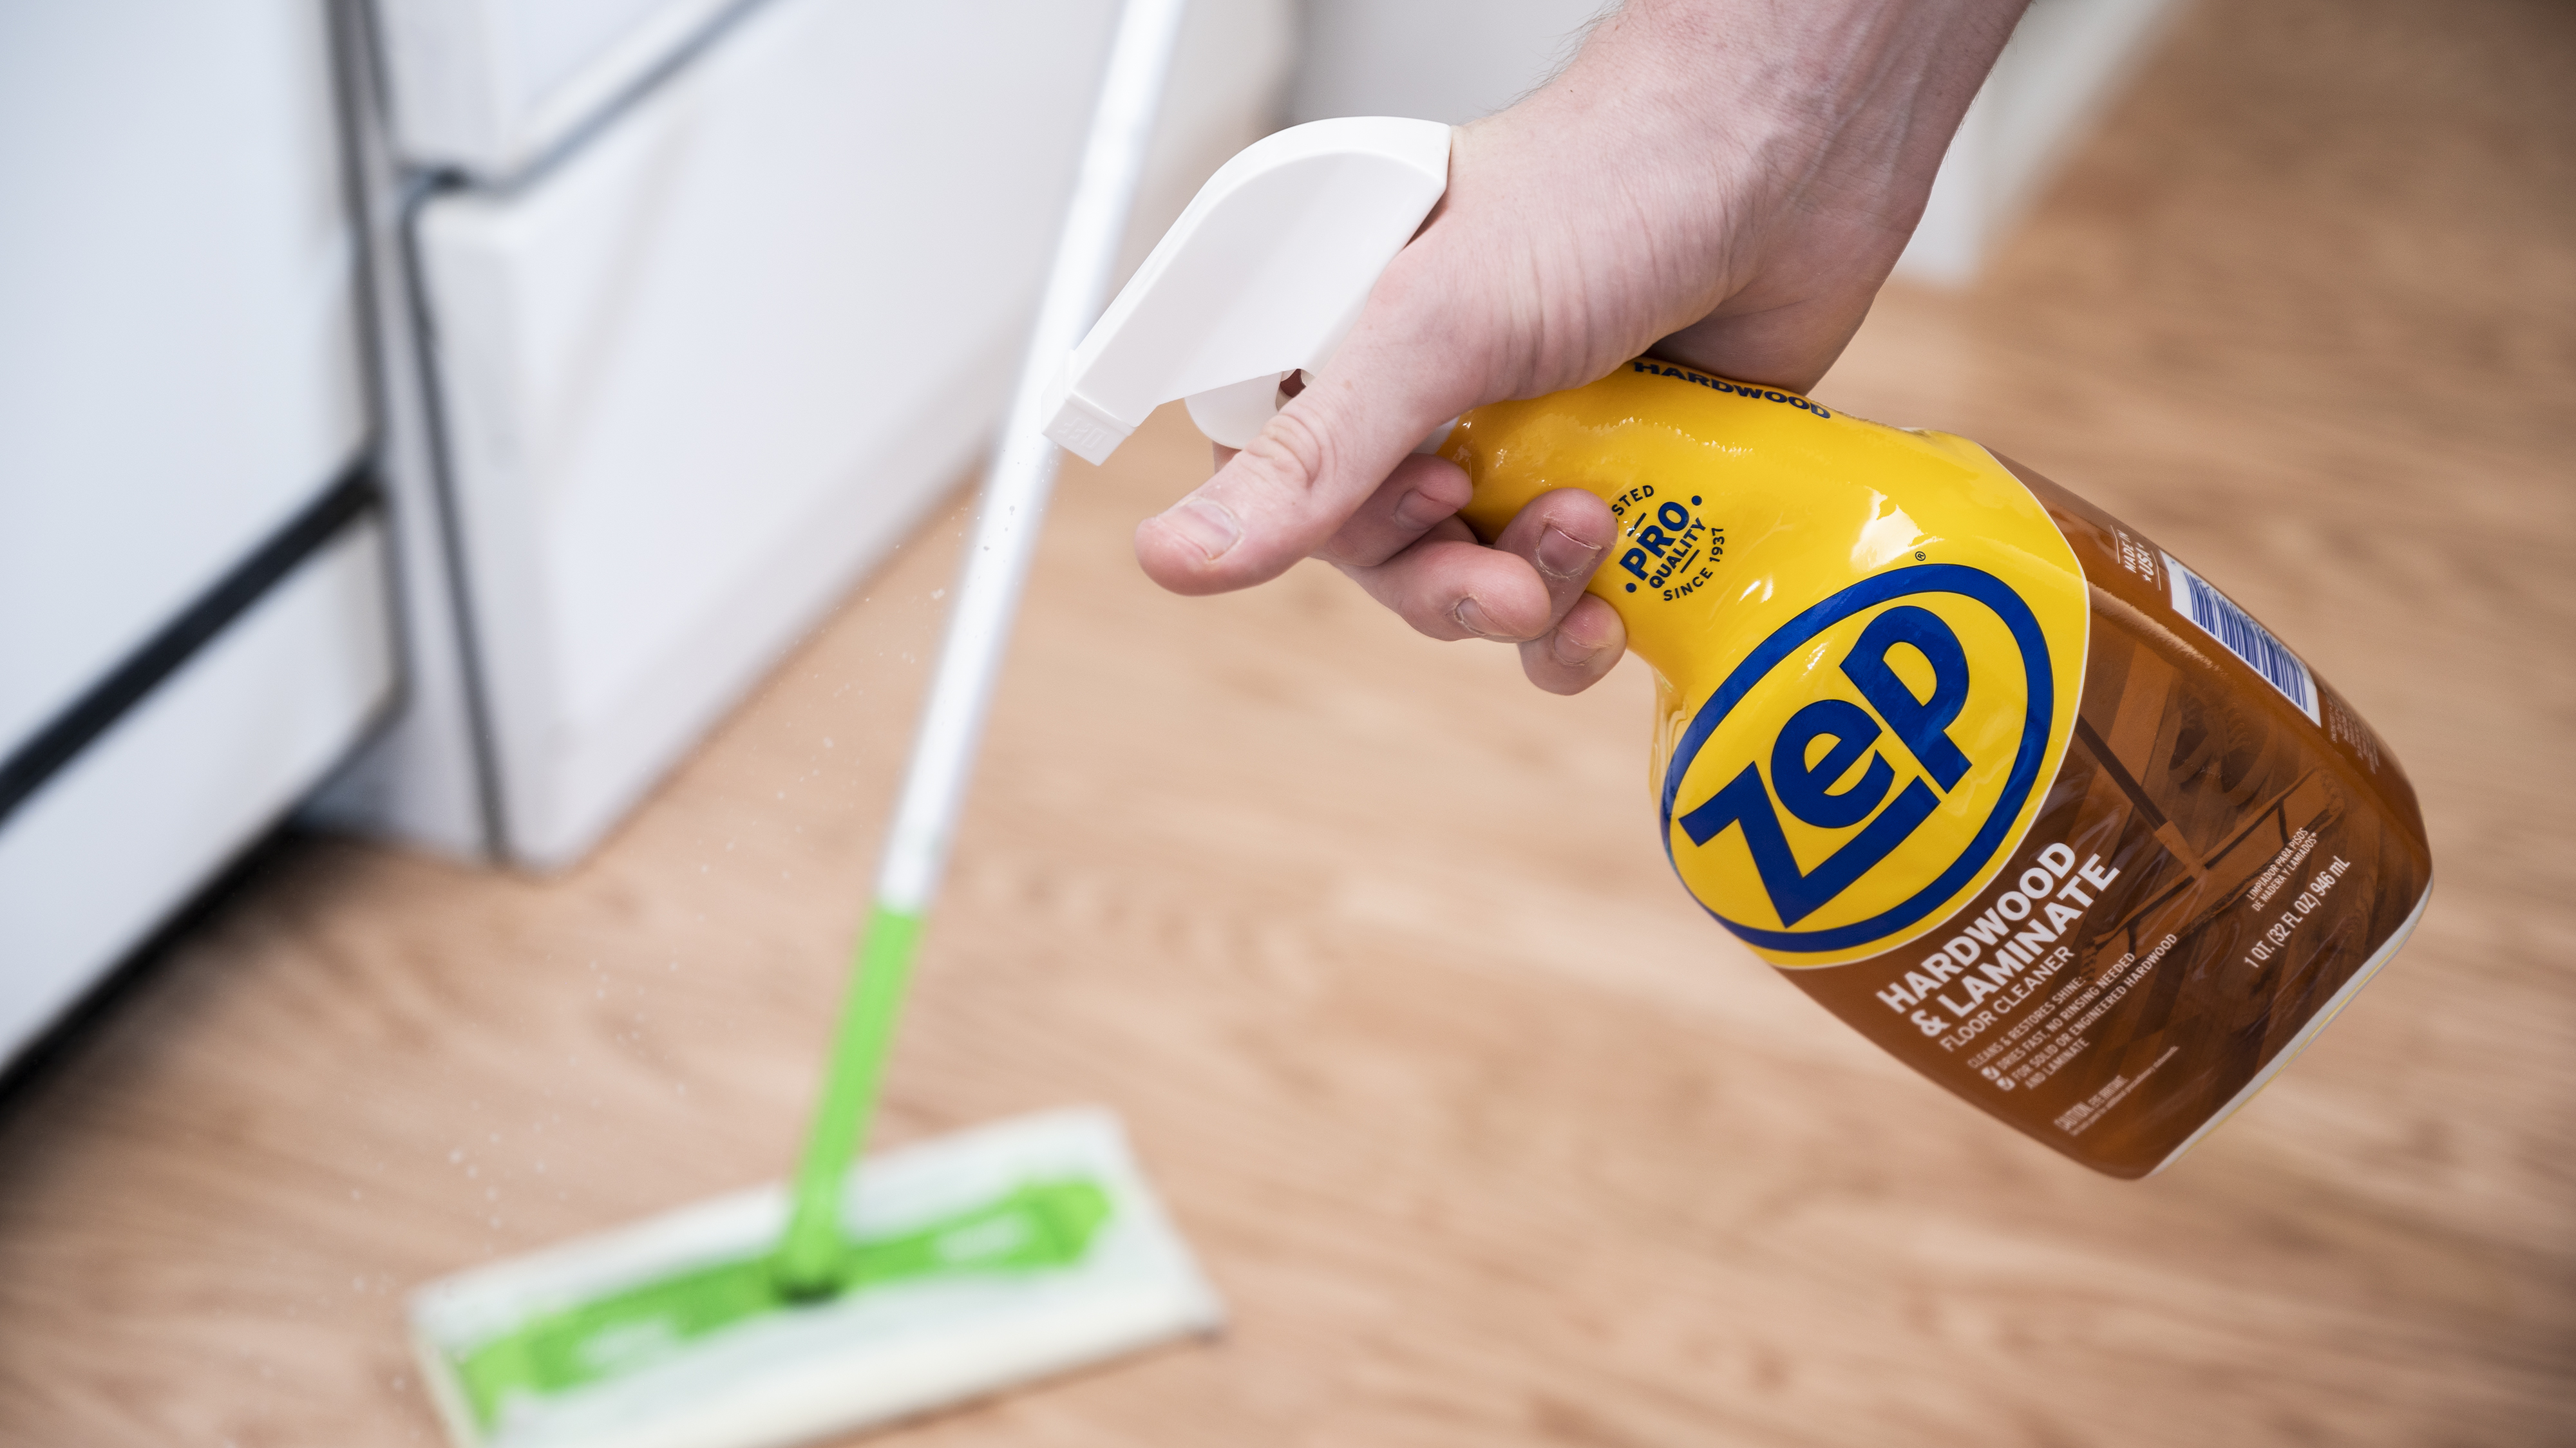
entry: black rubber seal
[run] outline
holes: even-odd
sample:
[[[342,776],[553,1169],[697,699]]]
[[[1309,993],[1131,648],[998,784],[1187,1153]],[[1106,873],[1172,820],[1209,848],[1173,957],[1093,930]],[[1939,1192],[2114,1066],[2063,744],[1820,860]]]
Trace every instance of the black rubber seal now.
[[[370,464],[363,458],[256,550],[0,763],[0,825],[56,774],[294,570],[361,517],[382,507],[381,491]]]

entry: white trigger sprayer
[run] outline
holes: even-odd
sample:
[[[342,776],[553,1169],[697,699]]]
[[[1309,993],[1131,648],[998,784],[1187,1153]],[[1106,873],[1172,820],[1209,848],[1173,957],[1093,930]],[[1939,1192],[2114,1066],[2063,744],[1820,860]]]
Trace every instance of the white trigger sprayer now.
[[[1073,353],[1043,404],[1046,436],[1092,464],[1104,462],[1159,404],[1185,397],[1192,420],[1211,440],[1237,449],[1249,443],[1280,406],[1279,385],[1290,373],[1323,369],[1350,330],[1379,275],[1415,233],[1445,190],[1451,129],[1441,123],[1394,118],[1346,118],[1309,123],[1274,134],[1243,150],[1212,176]]]

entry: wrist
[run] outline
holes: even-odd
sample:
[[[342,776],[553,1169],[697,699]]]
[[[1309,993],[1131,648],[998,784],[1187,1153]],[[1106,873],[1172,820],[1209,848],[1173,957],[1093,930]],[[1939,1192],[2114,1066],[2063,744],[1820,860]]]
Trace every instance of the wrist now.
[[[1788,6],[1759,0],[1631,0],[1602,21],[1559,81],[1593,93],[1639,130],[1640,137],[1737,172],[1734,205],[1830,197],[1837,206],[1878,215],[1909,230],[1951,137],[2029,0],[1818,0]]]

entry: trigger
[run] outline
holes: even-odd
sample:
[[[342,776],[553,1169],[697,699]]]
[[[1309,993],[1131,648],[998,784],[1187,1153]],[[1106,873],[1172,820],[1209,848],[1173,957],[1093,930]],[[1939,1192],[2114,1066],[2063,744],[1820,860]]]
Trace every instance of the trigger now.
[[[1196,427],[1213,442],[1238,450],[1248,445],[1280,407],[1280,381],[1287,374],[1274,372],[1196,394],[1187,399],[1186,407]]]

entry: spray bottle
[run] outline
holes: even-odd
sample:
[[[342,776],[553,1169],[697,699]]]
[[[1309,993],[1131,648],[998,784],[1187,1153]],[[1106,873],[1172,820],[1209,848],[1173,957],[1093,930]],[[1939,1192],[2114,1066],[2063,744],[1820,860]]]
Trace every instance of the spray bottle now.
[[[1608,501],[1620,532],[1588,589],[1617,610],[1656,683],[1649,785],[1665,854],[1681,882],[1712,918],[1848,1024],[1958,1096],[2065,1155],[2112,1176],[2142,1177],[2166,1166],[2262,1088],[2401,947],[2430,895],[2430,851],[2410,784],[2386,745],[2292,650],[2197,573],[2096,506],[1960,436],[1871,424],[1791,393],[1641,357],[1583,388],[1473,409],[1425,443],[1466,469],[1474,489],[1462,516],[1489,542],[1529,499],[1571,485]],[[1317,122],[1257,142],[1215,174],[1076,351],[1050,397],[1048,436],[1097,464],[1157,405],[1180,397],[1213,440],[1243,447],[1277,408],[1287,375],[1326,369],[1374,282],[1446,188],[1447,127],[1376,118]]]

